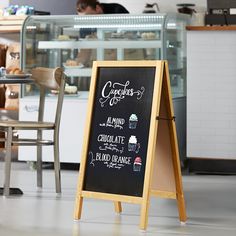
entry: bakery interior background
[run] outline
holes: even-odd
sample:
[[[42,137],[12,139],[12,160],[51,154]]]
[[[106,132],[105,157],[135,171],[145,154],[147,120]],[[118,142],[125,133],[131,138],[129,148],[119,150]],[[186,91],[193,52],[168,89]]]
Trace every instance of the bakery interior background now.
[[[196,5],[195,9],[197,12],[201,12],[205,11],[207,0],[190,0],[186,1],[176,0],[135,0],[135,8],[134,5],[134,0],[100,0],[100,2],[109,3],[115,2],[119,3],[123,5],[133,14],[138,14],[143,12],[146,3],[151,3],[149,4],[157,3],[159,6],[161,12],[177,12],[176,4],[185,3],[191,3]],[[51,1],[45,0],[39,0],[41,1],[35,0],[0,0],[0,8],[5,7],[12,4],[14,5],[18,4],[19,5],[30,5],[34,6],[39,10],[46,10],[51,12],[51,14],[67,15],[68,14],[76,14],[76,9],[75,5],[78,0],[49,0]]]

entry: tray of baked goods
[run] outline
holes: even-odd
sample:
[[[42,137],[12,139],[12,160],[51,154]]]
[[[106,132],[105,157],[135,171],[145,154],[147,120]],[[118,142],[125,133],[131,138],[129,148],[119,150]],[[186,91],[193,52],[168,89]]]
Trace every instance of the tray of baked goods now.
[[[15,78],[13,79],[22,78],[20,79],[24,78],[28,78],[32,75],[31,74],[25,73],[19,68],[16,67],[16,68],[7,69],[6,71],[5,78]]]
[[[2,68],[4,67],[0,68],[0,73],[1,71],[0,78],[0,84],[17,84],[28,83],[32,83],[33,81],[32,77],[31,79],[31,74],[25,73],[18,68],[4,69],[6,68]]]
[[[70,84],[66,83],[64,93],[66,96],[79,96],[78,90],[77,86],[73,85],[68,85]],[[51,90],[51,94],[50,92],[49,96],[53,96],[58,94],[59,91],[57,90]]]
[[[72,38],[68,35],[60,35],[56,38],[52,40],[55,41],[74,41],[77,39],[73,38]]]
[[[155,34],[157,33],[151,32],[145,32],[141,33],[141,39],[144,40],[155,40],[159,39],[157,35]]]
[[[71,69],[71,68],[75,69],[79,69],[84,67],[84,65],[83,64],[76,61],[77,60],[68,59],[64,64],[63,62],[63,67],[67,69]]]

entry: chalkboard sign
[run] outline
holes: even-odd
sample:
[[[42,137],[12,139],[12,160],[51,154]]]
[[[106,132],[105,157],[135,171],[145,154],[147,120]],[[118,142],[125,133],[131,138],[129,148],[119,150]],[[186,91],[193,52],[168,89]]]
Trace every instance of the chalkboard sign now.
[[[156,69],[155,67],[99,67],[97,72],[96,91],[94,99],[94,103],[88,149],[84,186],[84,190],[134,196],[142,196],[146,161],[152,103],[154,84]]]
[[[102,62],[94,62],[93,66],[89,98],[87,121],[85,133],[76,200],[75,219],[80,219],[82,210],[82,201],[84,197],[89,197],[115,201],[115,211],[121,212],[121,202],[141,204],[141,219],[140,228],[145,229],[147,225],[147,210],[151,195],[168,198],[178,199],[180,221],[185,221],[186,217],[180,170],[176,130],[173,111],[167,62],[161,61],[104,61]]]

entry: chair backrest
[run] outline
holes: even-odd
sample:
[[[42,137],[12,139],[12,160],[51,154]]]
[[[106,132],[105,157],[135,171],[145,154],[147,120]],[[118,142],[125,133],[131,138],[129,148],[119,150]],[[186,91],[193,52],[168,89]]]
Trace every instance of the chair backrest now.
[[[31,72],[32,74],[32,79],[34,79],[36,83],[49,89],[56,90],[58,90],[60,87],[63,71],[62,69],[58,67],[56,68],[52,68],[36,67],[38,68],[33,68]]]
[[[62,69],[58,67],[56,68],[52,68],[36,67],[38,68],[33,68],[31,71],[32,75],[32,79],[36,81],[34,82],[40,86],[40,95],[39,108],[38,121],[43,121],[44,112],[45,100],[46,90],[49,89],[54,90],[58,90],[58,95],[57,106],[56,110],[55,123],[56,129],[60,130],[59,129],[60,121],[61,116],[62,106],[64,96],[65,80],[65,76]]]

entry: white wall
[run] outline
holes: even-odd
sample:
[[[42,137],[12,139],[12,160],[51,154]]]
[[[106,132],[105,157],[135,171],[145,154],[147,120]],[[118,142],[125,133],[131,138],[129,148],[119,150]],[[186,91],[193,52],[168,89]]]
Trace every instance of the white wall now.
[[[4,7],[8,6],[9,1],[7,0],[1,0],[0,3],[0,8],[4,8]]]
[[[129,12],[135,14],[142,13],[143,10],[147,2],[152,4],[156,2],[159,6],[161,12],[177,12],[177,9],[176,4],[181,3],[192,3],[196,5],[196,7],[195,9],[200,12],[205,11],[206,7],[206,4],[207,0],[189,0],[185,1],[181,0],[100,0],[100,2],[109,3],[115,3],[113,2],[119,3],[126,7]]]

